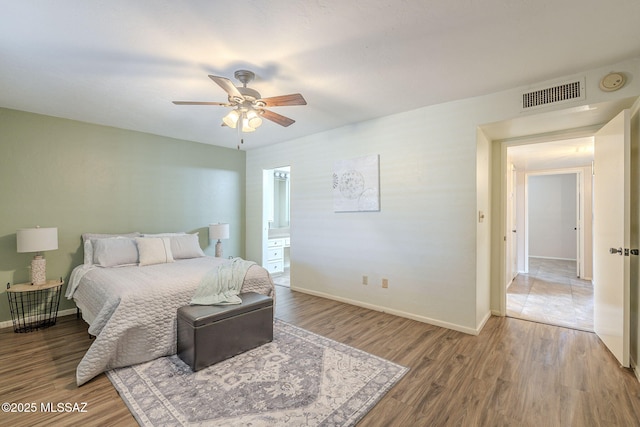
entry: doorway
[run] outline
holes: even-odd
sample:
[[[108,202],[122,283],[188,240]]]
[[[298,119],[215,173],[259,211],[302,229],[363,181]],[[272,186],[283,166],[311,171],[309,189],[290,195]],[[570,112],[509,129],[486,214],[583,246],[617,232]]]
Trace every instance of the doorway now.
[[[290,226],[290,194],[291,172],[290,166],[282,166],[271,169],[263,170],[263,226],[265,230],[263,241],[263,265],[270,273],[275,284],[290,287],[290,249],[291,245]]]
[[[592,180],[600,186],[600,190],[594,192],[594,207],[605,209],[609,213],[614,207],[616,219],[612,221],[605,219],[593,223],[593,241],[591,253],[594,266],[594,331],[616,357],[622,366],[628,366],[629,349],[637,349],[638,318],[630,313],[639,306],[630,285],[637,277],[637,261],[631,262],[622,248],[630,247],[630,241],[637,245],[638,237],[637,227],[632,228],[629,219],[638,217],[637,157],[630,155],[640,144],[638,138],[640,126],[640,98],[632,97],[572,108],[563,109],[487,124],[479,127],[477,142],[479,150],[485,149],[488,142],[491,150],[491,159],[481,172],[491,171],[489,177],[492,183],[493,194],[489,197],[493,214],[491,236],[491,304],[493,315],[506,316],[506,264],[509,260],[506,253],[507,197],[506,189],[507,165],[507,147],[512,145],[533,144],[546,140],[551,141],[565,138],[597,135],[595,143],[595,157],[608,152],[606,147],[616,147],[616,165],[614,173],[601,166],[608,164],[602,161],[592,172]],[[599,176],[623,177],[615,186],[605,186]],[[615,264],[612,269],[623,278],[598,277],[597,273],[609,272],[607,264]],[[602,237],[603,226],[615,226],[617,234],[612,238]],[[606,195],[618,195],[622,193],[624,203],[605,203]],[[606,284],[613,284],[617,287],[613,290],[606,289]],[[599,214],[594,213],[593,218],[607,218]],[[484,199],[479,199],[478,207],[483,207]],[[611,326],[614,322],[604,323],[615,318],[615,325]],[[478,186],[478,192],[482,191],[484,187]]]
[[[512,174],[507,185],[509,202],[507,206],[507,248],[521,248],[514,253],[513,249],[507,251],[506,277],[511,279],[506,283],[506,315],[526,320],[589,331],[593,331],[593,286],[591,282],[592,261],[591,252],[591,167],[593,148],[593,137],[583,137],[548,143],[540,143],[524,146],[511,146],[507,148],[508,169]],[[558,169],[544,169],[555,156],[553,163]]]

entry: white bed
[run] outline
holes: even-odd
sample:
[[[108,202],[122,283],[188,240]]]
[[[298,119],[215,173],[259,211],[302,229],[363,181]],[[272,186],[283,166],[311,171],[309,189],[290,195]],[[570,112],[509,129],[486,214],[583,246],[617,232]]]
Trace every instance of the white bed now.
[[[221,264],[232,262],[227,259],[199,255],[194,257],[149,264],[142,263],[144,253],[140,252],[138,263],[127,264],[125,258],[118,261],[123,263],[108,267],[97,265],[93,261],[100,259],[95,252],[93,257],[85,256],[85,264],[77,267],[72,272],[66,294],[66,298],[73,299],[82,312],[83,319],[89,324],[89,332],[95,339],[77,367],[76,378],[78,385],[82,385],[97,375],[112,368],[133,365],[176,353],[176,309],[189,303],[202,279]],[[247,270],[240,292],[252,291],[275,297],[272,279],[266,269],[254,264]],[[97,247],[96,240],[86,237],[85,242],[85,255],[92,250],[87,242],[93,242],[93,249]],[[117,255],[121,258],[126,251],[120,250]],[[129,244],[122,241],[105,243]]]

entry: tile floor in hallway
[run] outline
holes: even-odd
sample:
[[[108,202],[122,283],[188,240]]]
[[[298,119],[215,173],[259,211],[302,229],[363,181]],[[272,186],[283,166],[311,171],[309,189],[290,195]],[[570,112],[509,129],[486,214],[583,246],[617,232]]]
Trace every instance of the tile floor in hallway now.
[[[534,258],[529,258],[529,273],[525,274],[520,273],[514,280],[507,290],[507,316],[544,323],[593,332],[593,287],[591,281],[583,280],[576,277],[576,261]]]

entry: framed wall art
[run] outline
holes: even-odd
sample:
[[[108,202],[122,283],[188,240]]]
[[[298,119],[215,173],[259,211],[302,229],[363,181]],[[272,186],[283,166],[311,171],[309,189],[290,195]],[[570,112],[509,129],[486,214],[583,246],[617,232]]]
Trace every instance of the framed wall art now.
[[[356,212],[379,211],[380,207],[379,186],[379,155],[370,155],[351,159],[335,161],[333,173],[333,188],[334,212]]]

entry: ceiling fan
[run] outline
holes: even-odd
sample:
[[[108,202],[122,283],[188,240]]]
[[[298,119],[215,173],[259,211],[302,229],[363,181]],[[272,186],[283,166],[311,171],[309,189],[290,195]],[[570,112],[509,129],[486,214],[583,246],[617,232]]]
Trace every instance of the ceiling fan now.
[[[238,129],[238,133],[245,132],[252,132],[262,124],[262,117],[282,126],[287,127],[294,123],[294,120],[266,109],[265,107],[307,105],[306,101],[300,93],[272,97],[262,98],[259,92],[246,86],[256,77],[253,72],[246,70],[237,70],[234,74],[235,78],[241,82],[242,86],[235,86],[232,81],[224,77],[209,75],[208,77],[221,87],[228,95],[228,102],[172,101],[177,105],[212,105],[230,107],[234,107],[222,120],[222,125]]]

